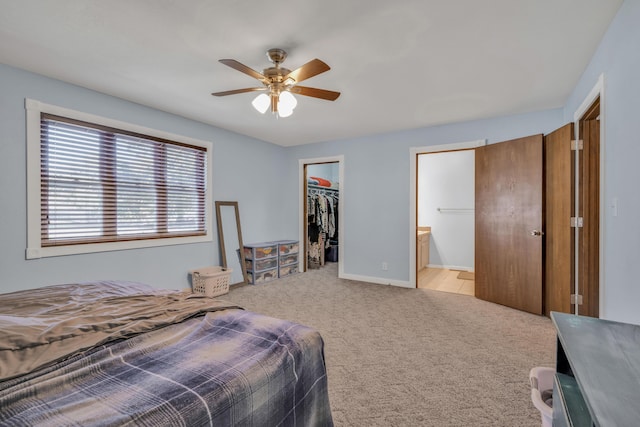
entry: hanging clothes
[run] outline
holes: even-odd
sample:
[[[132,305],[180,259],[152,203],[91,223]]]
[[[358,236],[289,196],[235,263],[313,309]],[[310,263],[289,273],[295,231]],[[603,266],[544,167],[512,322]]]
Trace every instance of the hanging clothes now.
[[[324,259],[325,249],[330,247],[330,240],[337,240],[337,226],[338,222],[337,213],[338,196],[337,191],[326,189],[314,189],[308,193],[307,197],[308,239],[308,264],[310,268],[317,268],[324,265]]]

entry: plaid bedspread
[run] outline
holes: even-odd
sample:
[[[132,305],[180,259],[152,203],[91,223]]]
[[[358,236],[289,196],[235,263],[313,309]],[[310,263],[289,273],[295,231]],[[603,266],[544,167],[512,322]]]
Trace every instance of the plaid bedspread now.
[[[125,425],[156,426],[332,426],[322,339],[316,331],[297,324],[236,309],[228,309],[211,313],[126,339],[105,344],[30,374],[0,382],[0,425],[15,426],[45,425],[50,426],[120,426]]]

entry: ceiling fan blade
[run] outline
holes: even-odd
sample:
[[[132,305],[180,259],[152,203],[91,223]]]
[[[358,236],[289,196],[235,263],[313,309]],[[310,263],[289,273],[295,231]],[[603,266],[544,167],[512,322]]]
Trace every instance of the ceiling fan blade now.
[[[265,87],[257,87],[253,88],[248,88],[232,90],[220,92],[212,93],[213,96],[224,96],[238,94],[242,93],[267,90],[267,88]]]
[[[222,59],[218,61],[234,69],[244,73],[252,77],[261,81],[265,81],[268,79],[264,75],[241,63],[233,59]]]
[[[302,95],[307,96],[333,101],[337,99],[340,95],[340,92],[338,92],[327,90],[309,87],[299,86],[293,86],[290,90],[290,92]]]
[[[282,79],[286,81],[288,78],[292,78],[297,83],[327,71],[331,69],[327,64],[322,61],[318,59],[314,59],[303,65],[297,69],[292,71]]]

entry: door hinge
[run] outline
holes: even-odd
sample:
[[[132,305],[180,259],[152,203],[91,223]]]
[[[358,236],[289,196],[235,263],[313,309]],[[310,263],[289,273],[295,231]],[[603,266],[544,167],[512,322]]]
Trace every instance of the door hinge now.
[[[583,303],[583,296],[578,294],[571,294],[571,305],[576,305],[574,304],[582,305]]]
[[[583,150],[584,145],[583,140],[571,140],[571,149],[572,151],[579,150]]]
[[[571,227],[574,228],[582,228],[583,226],[584,220],[583,222],[583,217],[571,217],[570,224]]]

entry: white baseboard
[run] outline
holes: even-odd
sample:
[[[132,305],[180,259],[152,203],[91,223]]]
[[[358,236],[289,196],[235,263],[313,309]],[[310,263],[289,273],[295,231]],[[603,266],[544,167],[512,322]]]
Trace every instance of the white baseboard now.
[[[453,270],[459,270],[463,271],[474,272],[474,268],[466,266],[445,265],[442,265],[428,264],[427,267],[432,268],[437,268]]]
[[[388,285],[407,288],[414,288],[409,281],[402,281],[393,279],[381,278],[377,277],[365,276],[350,274],[343,274],[338,277],[343,279],[359,281],[376,284],[384,285]]]

